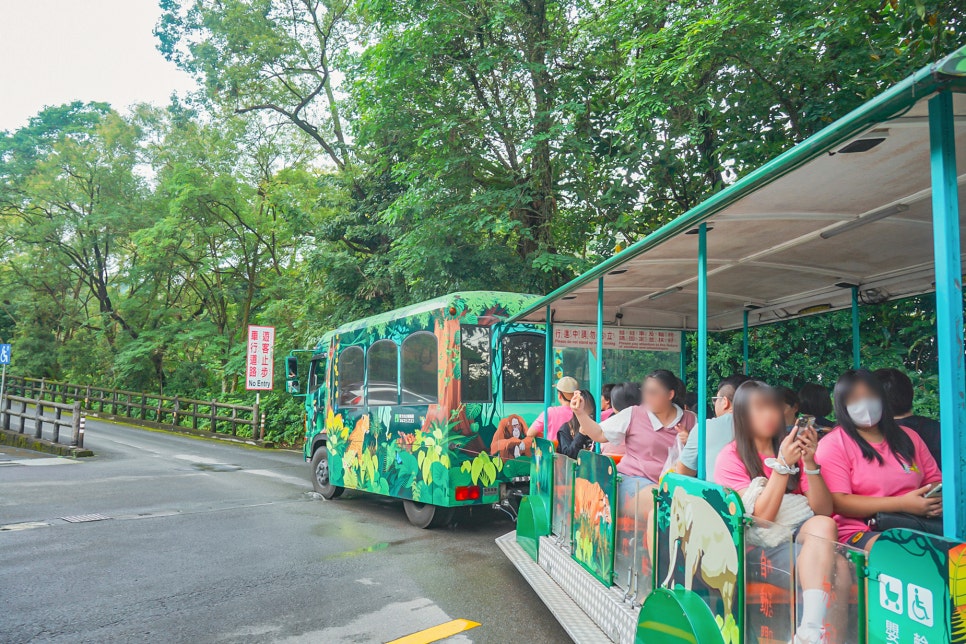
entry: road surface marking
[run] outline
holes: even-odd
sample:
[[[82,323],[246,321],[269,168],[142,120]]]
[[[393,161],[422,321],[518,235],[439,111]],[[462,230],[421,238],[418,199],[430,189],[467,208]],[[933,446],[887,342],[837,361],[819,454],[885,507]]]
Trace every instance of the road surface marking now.
[[[388,644],[429,644],[450,637],[479,626],[479,623],[464,619],[456,619],[451,621],[417,632],[389,642]]]
[[[33,459],[13,459],[4,461],[0,461],[0,465],[44,466],[50,466],[74,464],[79,464],[79,461],[58,457],[41,457]]]
[[[20,531],[49,526],[51,524],[44,522],[24,522],[20,523],[10,524],[0,526],[0,531]]]

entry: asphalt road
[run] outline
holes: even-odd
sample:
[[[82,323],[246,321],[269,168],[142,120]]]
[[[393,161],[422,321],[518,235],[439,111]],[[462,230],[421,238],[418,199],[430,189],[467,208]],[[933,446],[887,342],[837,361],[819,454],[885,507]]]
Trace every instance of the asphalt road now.
[[[455,528],[427,532],[410,526],[399,503],[349,491],[337,501],[323,501],[312,495],[308,467],[296,452],[263,450],[88,420],[86,444],[97,456],[75,461],[0,448],[0,642],[281,642],[292,643],[385,642],[462,617],[482,624],[446,642],[566,642],[566,634],[494,544],[493,539],[514,527],[490,509],[461,519]],[[63,518],[98,514],[106,519],[70,523]]]

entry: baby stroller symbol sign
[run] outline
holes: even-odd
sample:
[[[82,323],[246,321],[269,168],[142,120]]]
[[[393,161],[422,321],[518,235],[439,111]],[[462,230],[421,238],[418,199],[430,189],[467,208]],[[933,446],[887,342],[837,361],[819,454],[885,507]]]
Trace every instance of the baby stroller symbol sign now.
[[[910,583],[907,587],[907,610],[909,618],[930,628],[933,624],[933,595],[931,590]]]
[[[880,604],[883,608],[899,615],[903,614],[903,584],[900,579],[884,574],[880,574],[879,579],[879,598]]]

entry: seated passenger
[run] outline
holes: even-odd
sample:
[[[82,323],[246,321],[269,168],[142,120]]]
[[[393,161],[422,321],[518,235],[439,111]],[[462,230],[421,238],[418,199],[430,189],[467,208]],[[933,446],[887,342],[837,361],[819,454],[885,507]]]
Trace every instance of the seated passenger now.
[[[673,373],[666,370],[657,370],[647,376],[643,385],[643,403],[626,408],[599,424],[588,414],[589,404],[576,394],[571,402],[571,406],[580,424],[580,431],[595,441],[625,445],[625,454],[616,470],[622,475],[621,488],[637,489],[638,484],[654,485],[660,477],[670,450],[675,441],[685,442],[678,435],[686,436],[696,422],[694,414],[683,410],[677,403],[684,386]]]
[[[504,460],[509,460],[523,456],[530,456],[533,438],[527,435],[527,425],[523,418],[516,414],[512,414],[501,420],[491,442],[490,455],[495,456],[499,455]]]
[[[603,385],[601,393],[601,419],[605,420],[615,413],[612,407],[611,400],[611,395],[612,391],[617,385],[614,383],[610,383]]]
[[[794,640],[796,644],[825,642],[830,583],[833,578],[845,587],[846,597],[852,577],[847,574],[838,574],[836,568],[845,563],[835,556],[834,547],[837,537],[836,523],[830,518],[833,510],[832,497],[814,460],[818,441],[817,432],[810,428],[786,433],[785,401],[779,391],[760,381],[750,381],[738,387],[734,400],[734,424],[735,440],[724,448],[717,461],[714,477],[716,483],[733,489],[741,495],[747,513],[757,518],[780,525],[790,530],[801,547],[796,559],[798,574],[802,587],[803,608]],[[764,551],[755,559],[786,560],[790,558],[790,540],[775,546],[760,544]]]
[[[873,373],[882,385],[886,399],[897,423],[916,432],[925,443],[937,464],[941,469],[941,438],[940,425],[937,421],[930,418],[913,414],[913,408],[914,390],[912,382],[906,374],[897,369],[879,369]]]
[[[838,426],[820,442],[817,459],[832,494],[841,541],[868,550],[879,534],[870,529],[869,520],[879,513],[907,513],[922,517],[940,517],[943,511],[941,495],[930,498],[925,496],[933,486],[941,481],[940,470],[922,439],[912,430],[900,427],[893,418],[879,382],[871,372],[862,369],[846,371],[839,379],[834,388],[834,406]]]
[[[570,420],[561,427],[557,436],[558,443],[557,452],[565,455],[575,460],[580,451],[591,448],[593,441],[586,435],[580,433],[580,426],[576,416],[572,416]],[[596,414],[596,407],[593,395],[588,390],[579,390],[578,392],[588,409],[588,414],[593,418]]]
[[[641,397],[640,387],[639,383],[625,382],[614,386],[611,392],[611,401],[613,413],[611,416],[629,407],[639,405]],[[609,442],[605,442],[601,444],[601,453],[610,456],[622,456],[625,452],[625,447],[623,443],[618,444]]]
[[[706,432],[704,460],[706,476],[713,476],[718,455],[726,445],[734,440],[733,400],[736,389],[749,379],[746,375],[735,374],[721,381],[715,397],[712,399],[715,417],[706,422]],[[695,430],[689,434],[687,442],[683,449],[675,472],[689,476],[696,476],[699,462],[698,435]]]
[[[799,413],[799,400],[796,392],[788,387],[780,386],[776,388],[783,400],[783,407],[786,426],[786,430],[790,431],[795,424]]]
[[[570,401],[574,394],[579,388],[579,383],[574,377],[564,376],[555,385],[558,400],[558,404],[550,407],[546,414],[542,412],[530,427],[526,434],[530,437],[543,437],[551,441],[556,441],[558,430],[574,416],[570,406]],[[546,422],[546,417],[549,417],[549,422]]]
[[[799,413],[813,416],[815,420],[815,426],[821,430],[831,430],[834,426],[833,421],[829,419],[832,409],[831,395],[826,387],[816,383],[807,383],[798,390]]]

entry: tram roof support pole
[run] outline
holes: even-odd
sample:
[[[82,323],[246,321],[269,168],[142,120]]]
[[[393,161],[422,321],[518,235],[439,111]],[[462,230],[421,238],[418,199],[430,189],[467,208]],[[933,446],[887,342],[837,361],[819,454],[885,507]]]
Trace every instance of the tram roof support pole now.
[[[698,236],[698,318],[697,341],[697,391],[698,423],[697,427],[698,435],[698,477],[705,480],[708,474],[705,470],[706,436],[708,379],[707,366],[708,332],[708,314],[707,301],[708,297],[707,254],[707,225],[703,223],[699,225]]]
[[[597,373],[595,397],[596,399],[596,419],[599,424],[601,417],[601,409],[603,381],[603,329],[604,307],[604,277],[599,277],[598,282],[597,311],[596,330],[596,347],[597,359],[596,363]]]
[[[544,385],[545,389],[544,422],[546,427],[548,424],[548,418],[549,408],[552,403],[553,397],[554,354],[553,347],[553,334],[552,311],[550,305],[546,306],[545,345],[545,372]]]
[[[687,368],[687,340],[686,331],[682,330],[680,333],[680,345],[679,360],[680,358],[679,367],[679,376],[682,382],[686,382]]]
[[[743,333],[742,337],[743,355],[743,374],[747,376],[749,373],[749,313],[746,309],[743,313]]]
[[[964,346],[962,276],[954,120],[952,95],[944,91],[929,101],[930,146],[937,322],[938,363],[943,482],[944,536],[960,539],[966,538],[966,469],[963,465],[962,447],[966,442],[966,369],[964,365]]]
[[[851,292],[852,300],[851,304],[852,322],[852,343],[853,365],[853,369],[859,369],[861,365],[861,361],[860,342],[861,344],[859,310],[858,287],[852,285]]]

